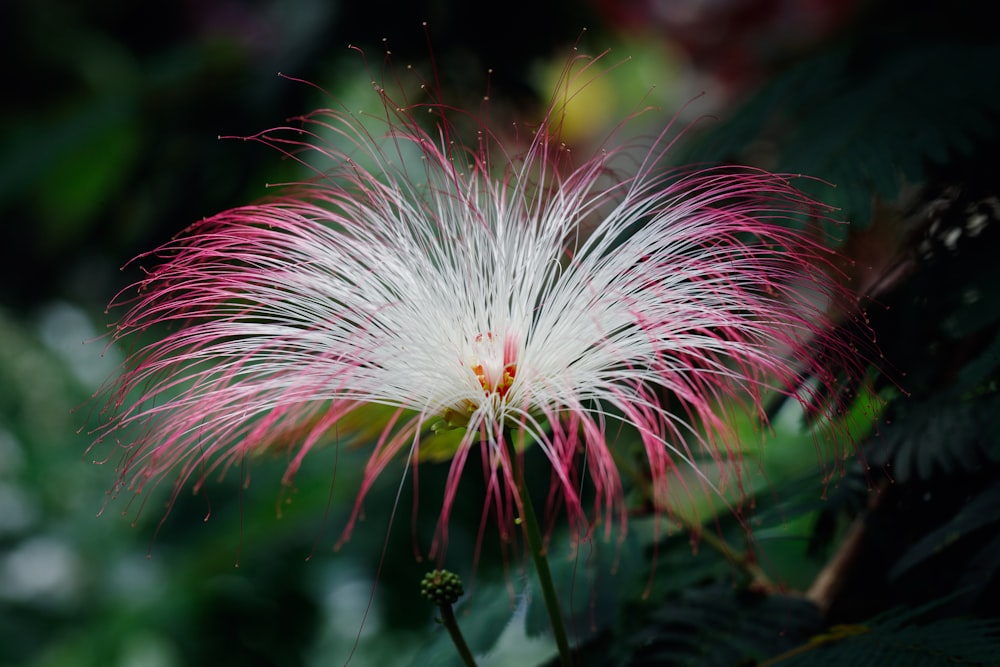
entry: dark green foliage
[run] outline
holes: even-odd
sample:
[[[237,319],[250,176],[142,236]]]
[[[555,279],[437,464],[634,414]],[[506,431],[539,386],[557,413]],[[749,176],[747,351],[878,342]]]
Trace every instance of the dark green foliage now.
[[[836,627],[832,636],[813,638],[810,646],[797,655],[776,663],[786,667],[809,667],[854,665],[859,667],[868,666],[932,667],[942,665],[996,665],[1000,656],[1000,622],[994,619],[948,618],[927,622],[920,619],[933,605],[915,610],[898,609],[886,613],[862,625],[840,629],[843,639],[836,638]]]
[[[868,41],[851,39],[791,66],[757,92],[749,102],[720,126],[710,126],[702,140],[693,147],[689,156],[696,161],[757,161],[754,151],[765,147],[776,156],[766,166],[779,172],[809,175],[826,183],[804,180],[797,185],[839,209],[835,216],[862,228],[870,225],[873,198],[895,202],[903,185],[923,182],[928,163],[943,163],[970,153],[981,140],[995,135],[994,121],[1000,106],[1000,45],[989,43],[969,43],[928,39],[897,44],[876,33]],[[838,225],[830,231],[843,238],[847,229]]]
[[[614,648],[605,653],[600,652],[601,641],[581,653],[581,665],[601,665],[621,667],[652,667],[656,665],[683,665],[717,667],[747,664],[794,647],[824,627],[819,613],[809,601],[795,597],[755,594],[723,583],[688,589],[675,598],[656,602],[648,601],[642,608],[624,616],[620,630],[622,634],[613,641],[603,643]]]
[[[698,542],[683,534],[664,538],[646,548],[645,559],[652,571],[637,569],[619,585],[632,592],[624,598],[612,623],[583,643],[578,654],[580,666],[634,667],[660,665],[745,665],[792,648],[827,627],[815,606],[803,597],[763,591],[759,583],[707,543],[708,539]],[[794,539],[775,540],[766,536],[786,534],[787,523],[816,511],[818,475],[788,484],[789,493],[780,497],[764,495],[754,516],[754,533],[764,539],[751,547],[765,569],[778,568],[781,547],[789,548],[801,558],[808,544]],[[746,528],[730,516],[720,518],[712,535],[727,542],[734,550],[747,543]],[[791,573],[789,569],[780,569],[785,576]]]
[[[883,470],[898,484],[904,484],[912,480],[928,480],[936,476],[955,477],[980,471],[1000,448],[1000,432],[990,428],[1000,407],[1000,396],[987,395],[964,400],[944,399],[911,403],[885,427],[880,438],[872,442],[868,454],[868,462],[877,469]]]
[[[895,579],[904,575],[918,565],[929,559],[940,555],[951,546],[983,529],[990,528],[990,534],[995,535],[1000,521],[1000,485],[992,485],[974,497],[958,511],[944,524],[923,537],[908,550],[906,554],[895,563],[888,573],[889,579]],[[997,550],[997,545],[991,542],[987,547],[984,560],[993,562],[996,568],[1000,568],[1000,554]]]

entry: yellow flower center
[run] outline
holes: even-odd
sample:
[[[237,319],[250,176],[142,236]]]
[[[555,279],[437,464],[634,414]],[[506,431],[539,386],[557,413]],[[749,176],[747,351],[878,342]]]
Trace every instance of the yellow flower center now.
[[[513,342],[510,338],[499,345],[491,333],[477,335],[474,342],[477,360],[471,367],[479,381],[487,397],[494,393],[501,401],[505,398],[515,379],[517,368],[516,361],[516,352]]]
[[[517,352],[514,340],[510,335],[503,341],[497,340],[491,332],[479,334],[473,339],[470,368],[476,376],[483,391],[485,400],[492,402],[495,406],[504,401],[514,383],[517,372]],[[465,399],[460,404],[446,409],[442,416],[446,426],[439,428],[459,428],[467,425],[470,417],[482,402]]]
[[[513,383],[516,372],[516,364],[510,364],[504,367],[502,376],[494,385],[484,371],[482,365],[473,366],[473,370],[480,382],[487,396],[492,393],[496,393],[501,399],[505,398],[506,394]]]

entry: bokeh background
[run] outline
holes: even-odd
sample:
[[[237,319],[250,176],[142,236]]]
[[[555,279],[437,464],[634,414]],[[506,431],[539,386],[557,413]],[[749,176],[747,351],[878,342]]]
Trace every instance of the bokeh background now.
[[[104,335],[116,316],[104,307],[140,270],[128,261],[205,216],[261,197],[293,168],[261,145],[218,136],[247,136],[334,100],[371,102],[370,80],[414,69],[438,80],[444,100],[475,110],[488,89],[491,118],[529,123],[539,118],[573,49],[622,63],[582,95],[565,137],[582,150],[594,149],[623,117],[640,107],[653,106],[636,124],[638,133],[655,133],[683,106],[682,125],[696,121],[677,150],[677,160],[734,160],[825,179],[809,186],[853,224],[830,239],[847,254],[853,286],[874,296],[869,313],[893,381],[874,383],[884,400],[878,428],[857,435],[868,462],[817,460],[816,449],[796,426],[775,427],[752,520],[762,563],[782,594],[762,596],[747,587],[738,564],[680,534],[638,528],[628,543],[563,560],[557,570],[575,596],[576,637],[594,644],[580,664],[754,664],[805,644],[837,622],[863,628],[897,656],[931,636],[945,643],[919,649],[911,664],[996,650],[996,566],[1000,563],[996,377],[998,362],[994,219],[999,218],[996,120],[1000,105],[1000,59],[995,32],[975,2],[865,2],[861,0],[668,0],[516,2],[272,0],[147,3],[40,0],[0,4],[0,54],[5,65],[0,113],[0,665],[163,667],[186,665],[445,665],[455,658],[417,584],[429,564],[415,561],[410,530],[409,489],[393,530],[387,522],[399,479],[379,485],[366,505],[366,520],[345,548],[333,550],[357,486],[364,448],[314,456],[291,490],[281,490],[282,461],[256,461],[249,488],[234,473],[198,496],[183,494],[162,526],[164,497],[110,499],[116,459],[88,447],[100,404],[90,400],[123,360]],[[519,560],[489,542],[477,564],[473,551],[481,511],[474,501],[456,516],[449,557],[472,589],[462,620],[484,665],[538,664],[552,658],[540,612],[525,600]],[[823,607],[800,598],[839,554],[848,559]],[[444,470],[427,465],[418,521],[433,526],[434,489]],[[710,529],[744,549],[743,529],[722,515]],[[871,655],[850,633],[828,644]],[[472,480],[463,493],[482,497]]]

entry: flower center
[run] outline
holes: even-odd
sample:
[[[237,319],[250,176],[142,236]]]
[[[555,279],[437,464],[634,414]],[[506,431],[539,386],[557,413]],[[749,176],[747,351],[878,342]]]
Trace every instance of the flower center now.
[[[495,340],[493,334],[489,333],[476,335],[473,346],[477,363],[471,366],[487,397],[494,393],[501,401],[505,398],[514,381],[517,369],[516,361],[516,351],[513,339],[509,337],[501,344]]]
[[[502,375],[496,380],[491,379],[491,375],[485,370],[483,365],[479,364],[472,367],[483,388],[486,395],[488,396],[492,393],[497,394],[500,399],[504,399],[510,387],[513,383],[516,372],[516,364],[508,364],[502,370]]]
[[[514,337],[508,336],[501,343],[491,332],[476,335],[462,364],[467,365],[473,371],[483,391],[485,401],[497,409],[506,399],[507,395],[514,383],[517,372],[517,346]],[[434,428],[435,432],[467,426],[471,416],[484,402],[464,399],[459,404],[445,409],[441,421]]]

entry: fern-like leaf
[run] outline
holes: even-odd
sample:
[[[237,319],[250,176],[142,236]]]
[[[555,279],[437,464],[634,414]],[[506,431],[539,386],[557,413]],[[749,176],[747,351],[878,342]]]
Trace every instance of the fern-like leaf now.
[[[769,167],[781,172],[809,174],[835,186],[806,182],[803,187],[840,210],[840,217],[864,228],[871,222],[873,197],[895,201],[903,184],[923,182],[927,163],[941,163],[971,152],[979,141],[994,134],[993,117],[1000,109],[1000,68],[984,64],[1000,62],[1000,45],[919,41],[875,53],[863,52],[853,43],[842,44],[799,63],[783,72],[719,127],[712,127],[705,138],[691,149],[693,159],[712,161],[736,160],[757,162],[754,150],[768,146]],[[843,235],[842,226],[830,231]]]

